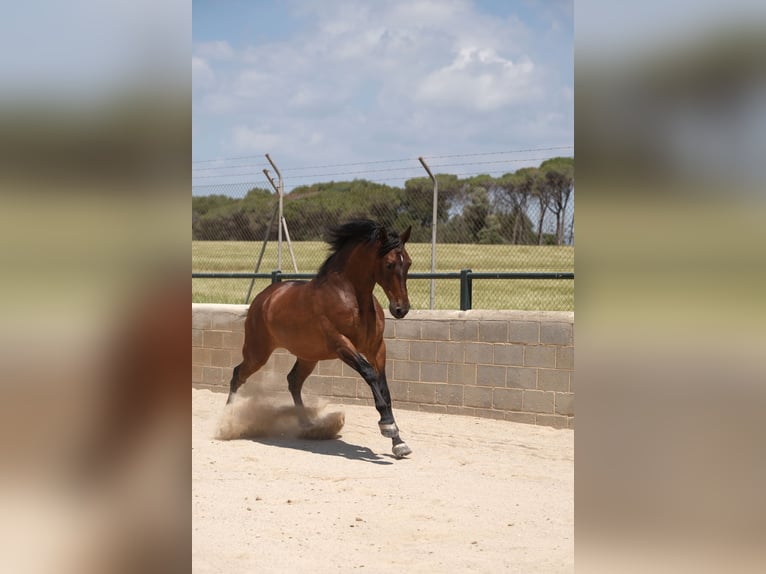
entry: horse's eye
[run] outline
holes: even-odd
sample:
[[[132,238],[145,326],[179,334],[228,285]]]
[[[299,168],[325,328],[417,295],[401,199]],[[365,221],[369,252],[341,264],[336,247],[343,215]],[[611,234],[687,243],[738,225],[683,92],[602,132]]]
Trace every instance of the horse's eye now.
[[[394,265],[394,263],[387,263],[386,267],[387,267],[388,271],[389,270],[393,269]]]

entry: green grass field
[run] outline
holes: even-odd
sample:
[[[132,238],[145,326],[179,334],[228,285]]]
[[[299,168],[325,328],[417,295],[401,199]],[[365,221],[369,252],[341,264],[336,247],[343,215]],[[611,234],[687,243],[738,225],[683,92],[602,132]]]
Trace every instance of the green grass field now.
[[[574,247],[567,246],[437,244],[436,267],[437,272],[451,272],[463,269],[492,272],[528,271],[547,272],[574,272]],[[574,280],[482,280],[474,279],[473,284],[473,309],[574,310]],[[222,242],[192,241],[192,267],[194,272],[253,272],[261,249],[261,242]],[[244,303],[251,280],[227,279],[192,279],[193,302]],[[327,245],[321,242],[296,242],[292,244],[299,273],[314,273],[328,255]],[[435,309],[459,309],[459,281],[455,279],[435,280]],[[408,284],[412,309],[429,309],[430,280],[410,279]],[[411,273],[430,271],[431,251],[430,244],[408,244],[407,249],[413,261]],[[268,273],[277,268],[277,243],[269,242],[258,273]],[[293,266],[287,244],[283,243],[282,271],[293,272]],[[254,281],[251,298],[270,283],[267,278]],[[376,294],[385,307],[385,295],[376,287]]]

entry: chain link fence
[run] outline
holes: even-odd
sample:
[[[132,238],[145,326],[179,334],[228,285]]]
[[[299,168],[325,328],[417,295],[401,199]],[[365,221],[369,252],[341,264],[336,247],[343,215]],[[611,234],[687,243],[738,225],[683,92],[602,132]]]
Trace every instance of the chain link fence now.
[[[509,181],[484,175],[461,180],[454,176],[437,175],[438,188],[435,272],[453,272],[469,269],[475,272],[574,273],[574,205],[573,180],[566,182],[566,198],[546,190],[538,174],[537,189],[521,176]],[[397,231],[413,226],[407,249],[413,261],[411,276],[431,272],[433,196],[433,182],[427,177],[409,179],[402,188],[360,180],[314,184],[297,187],[284,195],[281,260],[282,273],[314,274],[329,252],[323,238],[328,226],[357,218],[371,218]],[[237,184],[194,186],[192,222],[192,269],[193,273],[251,273],[268,274],[280,267],[278,195],[264,185]],[[485,278],[472,281],[472,309],[574,310],[574,279],[517,279]],[[192,278],[193,302],[247,303],[271,282],[271,277],[241,279]],[[432,279],[434,283],[434,309],[460,309],[460,282],[453,278],[410,278],[408,285],[412,309],[429,309]],[[378,287],[378,300],[386,300]]]

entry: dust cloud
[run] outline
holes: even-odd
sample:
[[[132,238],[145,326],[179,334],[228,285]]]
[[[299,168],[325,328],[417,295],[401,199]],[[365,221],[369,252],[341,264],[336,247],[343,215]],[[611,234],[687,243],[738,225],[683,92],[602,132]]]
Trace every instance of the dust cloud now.
[[[241,438],[258,438],[279,437],[324,440],[336,438],[345,423],[345,413],[341,411],[332,411],[327,409],[326,405],[306,406],[304,410],[309,422],[308,426],[302,426],[299,417],[299,408],[280,398],[261,390],[248,395],[236,395],[232,403],[226,405],[214,437],[220,440],[229,440]]]

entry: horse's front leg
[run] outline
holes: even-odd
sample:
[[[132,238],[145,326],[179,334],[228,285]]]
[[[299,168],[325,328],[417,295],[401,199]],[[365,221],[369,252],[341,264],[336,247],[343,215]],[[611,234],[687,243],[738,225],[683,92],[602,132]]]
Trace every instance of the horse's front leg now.
[[[384,421],[382,415],[379,424],[382,435],[392,439],[392,451],[397,458],[401,458],[412,453],[411,449],[401,438],[399,434],[399,430],[393,417],[392,402],[388,386],[385,368],[386,364],[386,352],[385,345],[382,341],[375,357],[376,369],[378,376],[377,380],[381,395],[384,401],[388,406],[388,411],[390,414],[390,422]]]
[[[385,372],[385,366],[379,372],[378,383],[381,393],[388,406],[391,413],[391,423],[384,422],[382,416],[379,426],[382,435],[392,439],[392,451],[397,458],[401,458],[412,453],[411,448],[401,439],[398,426],[394,420],[391,405],[392,405]]]
[[[376,409],[380,413],[379,427],[382,435],[392,440],[394,454],[398,459],[412,453],[412,451],[401,438],[393,414],[390,394],[385,374],[385,348],[382,344],[375,357],[376,365],[383,365],[376,368],[371,365],[348,340],[344,337],[337,351],[340,359],[353,368],[361,375],[370,387],[373,395]]]

